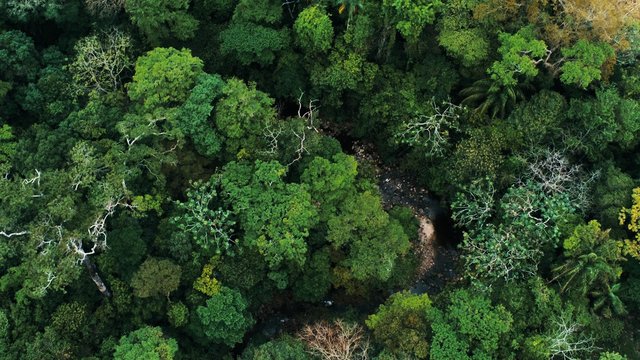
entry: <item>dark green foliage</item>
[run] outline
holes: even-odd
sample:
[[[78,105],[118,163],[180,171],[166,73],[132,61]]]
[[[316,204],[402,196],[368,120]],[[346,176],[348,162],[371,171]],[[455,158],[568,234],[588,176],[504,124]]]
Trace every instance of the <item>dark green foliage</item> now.
[[[287,336],[282,338],[269,341],[256,347],[251,346],[246,349],[240,357],[241,360],[306,360],[311,358],[305,350],[304,345],[298,340]]]
[[[14,30],[12,31],[3,31],[0,35],[0,62],[5,65],[3,67],[2,80],[12,82],[16,80],[23,80],[31,81],[35,79],[39,66],[38,54],[36,50],[32,39],[21,31]]]
[[[181,40],[185,40],[193,36],[199,22],[186,12],[189,6],[189,0],[162,0],[158,1],[152,0],[125,0],[125,8],[130,17],[132,22],[136,25],[151,44],[156,45],[162,40],[173,37]]]
[[[172,291],[176,290],[179,284],[181,273],[180,266],[174,264],[169,260],[162,260],[150,258],[143,262],[138,270],[134,275],[131,281],[131,286],[133,287],[135,295],[142,298],[154,296],[164,296],[168,297]]]
[[[215,343],[224,344],[232,348],[237,343],[241,342],[245,333],[254,323],[253,318],[246,311],[248,305],[246,301],[238,291],[226,287],[222,287],[219,293],[215,295],[206,301],[206,306],[199,306],[196,311],[201,328],[208,339]]]
[[[640,69],[638,58],[640,9],[629,1],[568,0],[556,1],[446,0],[0,0],[0,359],[96,359],[396,359],[640,359],[637,315],[640,310],[640,276],[637,247],[640,164]]]

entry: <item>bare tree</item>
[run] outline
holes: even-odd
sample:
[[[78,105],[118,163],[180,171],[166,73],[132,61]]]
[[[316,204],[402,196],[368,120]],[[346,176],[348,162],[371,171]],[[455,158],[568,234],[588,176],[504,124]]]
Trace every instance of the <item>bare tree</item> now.
[[[399,143],[424,148],[429,156],[442,156],[449,141],[449,131],[457,129],[459,120],[464,107],[447,101],[437,104],[435,99],[431,99],[431,107],[434,113],[430,115],[419,115],[412,119],[401,124],[395,135],[396,141]]]
[[[452,217],[458,227],[469,227],[475,224],[482,224],[491,217],[494,212],[495,196],[496,191],[492,182],[487,179],[482,179],[472,182],[470,186],[464,188],[462,191],[457,193],[451,205]]]
[[[263,151],[264,154],[273,156],[278,154],[282,150],[280,147],[280,141],[283,136],[288,136],[293,139],[297,145],[294,148],[292,158],[287,164],[288,167],[301,160],[305,153],[309,153],[307,146],[311,132],[320,133],[317,127],[318,119],[318,108],[316,99],[310,99],[306,107],[303,103],[304,92],[302,92],[298,99],[298,110],[297,112],[298,118],[304,122],[296,127],[285,128],[280,122],[266,127],[263,132],[264,139],[267,144],[267,149]],[[288,157],[290,154],[283,154]]]
[[[527,179],[533,179],[548,194],[562,194],[567,195],[573,204],[579,209],[584,209],[590,204],[590,188],[600,175],[600,171],[586,172],[583,170],[581,165],[571,164],[569,160],[562,150],[546,149],[545,150],[532,154],[528,164]]]
[[[369,341],[362,328],[356,324],[349,324],[339,319],[331,323],[324,321],[317,322],[303,327],[298,334],[298,338],[304,342],[309,350],[309,352],[326,360],[364,360],[368,359],[368,353]]]
[[[586,355],[591,353],[598,349],[594,344],[594,341],[591,337],[581,333],[580,330],[581,326],[574,321],[570,320],[565,314],[554,321],[554,328],[549,338],[551,359],[575,360],[584,358]]]
[[[132,61],[129,55],[129,51],[132,46],[131,38],[120,30],[112,29],[98,35],[94,35],[83,38],[78,41],[75,46],[76,56],[69,68],[72,73],[76,87],[78,92],[83,93],[95,90],[101,92],[108,92],[116,90],[120,87],[122,73],[132,65]]]

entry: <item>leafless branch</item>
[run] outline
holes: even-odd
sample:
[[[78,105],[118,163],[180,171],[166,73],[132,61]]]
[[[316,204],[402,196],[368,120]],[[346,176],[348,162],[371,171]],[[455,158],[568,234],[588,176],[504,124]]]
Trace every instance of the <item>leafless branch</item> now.
[[[369,342],[362,328],[356,324],[349,324],[339,319],[331,323],[324,321],[304,326],[297,336],[308,346],[309,352],[326,360],[368,360],[368,354]]]

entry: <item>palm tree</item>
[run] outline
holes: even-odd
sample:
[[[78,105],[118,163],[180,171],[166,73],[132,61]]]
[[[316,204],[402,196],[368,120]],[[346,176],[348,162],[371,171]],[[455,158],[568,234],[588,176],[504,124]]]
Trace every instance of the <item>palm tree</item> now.
[[[464,97],[460,105],[475,107],[475,112],[482,114],[490,114],[493,119],[498,115],[502,118],[514,107],[517,102],[525,98],[525,91],[533,87],[527,83],[523,83],[515,85],[502,85],[490,78],[475,81],[471,86],[460,91],[459,95]]]
[[[590,293],[592,300],[592,310],[606,318],[610,318],[613,314],[618,315],[622,315],[626,314],[625,306],[617,294],[621,287],[622,286],[618,283],[611,286],[607,286],[601,290],[593,291]]]
[[[564,264],[553,269],[553,271],[556,275],[552,282],[557,280],[561,282],[561,292],[565,292],[570,289],[583,296],[588,294],[594,284],[601,282],[607,284],[609,280],[617,277],[617,270],[609,264],[607,259],[592,252],[567,259]]]
[[[608,318],[612,313],[619,314],[624,313],[624,306],[616,294],[620,287],[617,283],[621,273],[620,261],[623,260],[616,242],[609,238],[609,230],[602,231],[597,221],[592,221],[585,225],[580,225],[575,228],[572,236],[563,243],[565,260],[563,264],[553,269],[555,276],[551,281],[559,281],[561,285],[560,291],[565,292],[569,291],[579,296],[589,296],[592,302],[592,310],[599,313]]]

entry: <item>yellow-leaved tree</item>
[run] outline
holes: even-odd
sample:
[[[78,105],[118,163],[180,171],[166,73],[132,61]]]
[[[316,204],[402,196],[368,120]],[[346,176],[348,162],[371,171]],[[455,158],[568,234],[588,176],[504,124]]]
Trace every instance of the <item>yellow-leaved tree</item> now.
[[[632,196],[632,204],[630,208],[622,208],[619,215],[620,225],[626,225],[627,229],[636,236],[632,239],[628,239],[624,241],[624,251],[626,255],[630,255],[636,259],[640,259],[640,187],[633,189]]]

